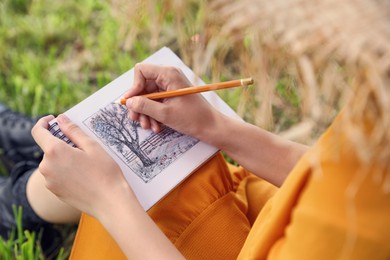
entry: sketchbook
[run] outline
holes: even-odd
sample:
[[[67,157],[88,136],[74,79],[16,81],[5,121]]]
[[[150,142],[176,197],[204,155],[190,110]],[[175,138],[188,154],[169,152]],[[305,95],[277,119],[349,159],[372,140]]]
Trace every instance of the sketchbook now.
[[[117,162],[143,208],[147,210],[151,207],[217,152],[218,149],[189,136],[180,133],[164,125],[162,131],[157,134],[151,131],[142,129],[138,122],[130,120],[127,116],[127,107],[112,103],[125,93],[132,84],[134,75],[133,69],[131,69],[64,113],[87,134],[97,140],[112,158]],[[193,85],[203,85],[202,80],[198,77],[169,48],[164,47],[149,57],[144,62],[153,64],[175,66],[180,68]],[[209,103],[226,115],[239,118],[237,114],[214,92],[201,93]],[[54,118],[49,124],[49,129],[51,133],[68,143],[74,145],[60,130]]]

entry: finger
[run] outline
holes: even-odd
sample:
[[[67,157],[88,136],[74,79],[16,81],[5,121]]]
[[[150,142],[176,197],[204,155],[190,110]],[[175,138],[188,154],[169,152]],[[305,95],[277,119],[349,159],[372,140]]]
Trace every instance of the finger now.
[[[53,115],[48,115],[46,116],[45,116],[41,118],[37,121],[37,124],[41,125],[41,126],[46,128],[46,130],[49,126],[49,122],[55,118]]]
[[[137,64],[136,64],[134,72],[135,79],[134,83],[138,83],[138,80],[144,81],[149,80],[155,81],[157,79],[161,72],[164,67],[159,65],[144,63],[139,63]]]
[[[129,110],[133,111],[134,113],[143,114],[148,116],[160,122],[164,122],[163,118],[164,114],[162,111],[167,106],[163,104],[163,103],[151,100],[147,98],[139,96],[129,98],[126,104]]]
[[[191,84],[184,74],[179,68],[171,66],[166,66],[161,69],[161,72],[156,80],[156,84],[162,89],[167,90],[183,88],[191,86]]]
[[[83,150],[90,144],[92,139],[82,131],[82,129],[71,121],[66,115],[62,114],[57,117],[57,119],[58,123],[61,130],[77,147]]]
[[[55,144],[59,144],[63,142],[54,136],[47,130],[49,125],[49,122],[54,119],[54,116],[50,115],[48,116],[43,117],[39,120],[38,120],[34,127],[32,128],[31,133],[34,139],[44,152],[50,147]]]
[[[131,88],[124,94],[124,98],[127,98],[147,92],[148,93],[152,92],[156,90],[156,85],[154,82],[158,75],[158,71],[159,71],[161,66],[143,63],[139,63],[134,66],[134,80]]]
[[[150,118],[151,128],[154,131],[152,132],[159,133],[161,130],[161,124],[157,121],[152,118]]]
[[[130,109],[128,109],[128,116],[131,120],[135,121],[139,121],[139,118],[140,114],[135,112]]]
[[[141,115],[138,113],[136,113],[131,110],[129,110],[129,117],[131,120],[138,121],[141,123],[141,127],[142,127],[145,129],[150,129],[150,128],[154,131],[152,132],[159,133],[161,130],[161,124],[157,121],[152,118],[149,117],[144,115],[143,117],[147,118],[148,122],[148,126],[146,126],[143,122],[144,119],[141,119]]]
[[[151,127],[150,118],[147,116],[143,114],[142,113],[139,117],[139,121],[141,125],[142,128],[145,129],[150,129]]]

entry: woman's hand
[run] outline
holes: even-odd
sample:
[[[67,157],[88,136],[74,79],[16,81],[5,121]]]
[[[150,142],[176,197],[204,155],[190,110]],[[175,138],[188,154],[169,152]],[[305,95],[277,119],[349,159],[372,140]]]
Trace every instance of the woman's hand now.
[[[195,94],[172,98],[165,99],[161,101],[154,101],[137,95],[170,90],[181,88],[190,87],[190,83],[179,69],[174,67],[165,67],[148,64],[137,64],[135,67],[133,87],[124,95],[128,100],[126,104],[129,110],[129,116],[132,120],[136,120],[140,121],[142,127],[146,129],[150,128],[156,132],[160,132],[160,123],[164,124],[182,133],[190,135],[203,140],[207,131],[206,125],[210,127],[218,113],[201,95]]]
[[[73,123],[64,115],[60,115],[57,119],[59,126],[63,133],[77,145],[77,148],[72,147],[56,137],[55,137],[47,130],[49,121],[53,119],[53,116],[48,116],[39,120],[32,130],[33,137],[44,152],[44,156],[42,161],[39,166],[39,170],[45,178],[47,188],[62,200],[81,211],[98,218],[102,211],[107,211],[114,202],[121,201],[121,197],[129,203],[128,196],[133,197],[132,192],[123,175],[120,168],[116,163],[102,148],[98,143],[84,133],[78,126]]]
[[[38,169],[46,179],[47,188],[68,204],[98,219],[118,244],[129,259],[159,259],[163,258],[170,259],[183,259],[180,253],[158,228],[140,205],[118,166],[99,144],[82,132],[80,128],[74,124],[64,115],[60,115],[57,120],[62,131],[78,148],[74,148],[54,136],[47,130],[49,121],[53,119],[53,116],[48,116],[39,120],[32,130],[33,137],[44,152],[44,157]]]

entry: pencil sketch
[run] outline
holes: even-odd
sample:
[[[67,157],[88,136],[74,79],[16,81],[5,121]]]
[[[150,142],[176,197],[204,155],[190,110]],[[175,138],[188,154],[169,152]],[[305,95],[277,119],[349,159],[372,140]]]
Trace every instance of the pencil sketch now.
[[[128,117],[127,107],[116,104],[108,104],[105,108],[101,109],[83,122],[107,147],[123,161],[128,168],[146,183],[149,182],[183,154],[200,141],[180,133],[168,127],[164,126],[159,134],[148,131],[141,128],[139,122],[130,120]]]

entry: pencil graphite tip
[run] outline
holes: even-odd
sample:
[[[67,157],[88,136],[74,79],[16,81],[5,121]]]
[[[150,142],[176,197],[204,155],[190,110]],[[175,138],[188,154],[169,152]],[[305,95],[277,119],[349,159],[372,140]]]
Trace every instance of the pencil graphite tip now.
[[[126,98],[120,98],[120,99],[113,101],[113,103],[123,105],[125,105],[127,100]]]

